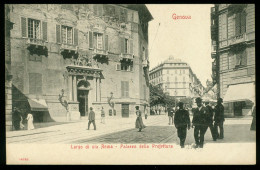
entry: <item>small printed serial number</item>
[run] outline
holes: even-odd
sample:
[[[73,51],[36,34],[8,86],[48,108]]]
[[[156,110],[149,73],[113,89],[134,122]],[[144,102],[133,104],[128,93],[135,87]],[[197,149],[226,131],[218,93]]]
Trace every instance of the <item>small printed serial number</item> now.
[[[19,160],[24,161],[28,161],[30,159],[26,158],[19,158]]]

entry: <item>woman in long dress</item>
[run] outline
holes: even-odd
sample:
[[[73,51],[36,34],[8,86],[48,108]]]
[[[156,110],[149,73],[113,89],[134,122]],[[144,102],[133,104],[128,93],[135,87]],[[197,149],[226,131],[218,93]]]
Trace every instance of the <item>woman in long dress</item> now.
[[[143,123],[142,116],[141,115],[141,111],[139,110],[139,106],[136,106],[136,116],[137,114],[136,125],[135,123],[137,129],[138,127],[139,131],[137,132],[141,132],[142,129],[146,127]]]
[[[26,118],[28,122],[27,125],[28,125],[28,129],[26,130],[30,130],[34,129],[33,120],[33,115],[30,113],[28,113],[27,118]]]

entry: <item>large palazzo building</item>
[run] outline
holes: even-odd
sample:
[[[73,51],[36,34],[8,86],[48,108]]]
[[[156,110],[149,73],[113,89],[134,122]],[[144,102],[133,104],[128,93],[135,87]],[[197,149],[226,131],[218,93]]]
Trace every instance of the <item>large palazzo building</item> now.
[[[217,84],[218,96],[224,99],[225,113],[226,116],[242,116],[250,113],[252,106],[255,101],[255,4],[218,4],[211,8],[211,28],[212,50],[211,57],[215,60],[212,64],[213,78],[213,82]]]
[[[25,110],[32,112],[36,121],[46,121],[49,119],[56,121],[63,121],[76,120],[88,115],[89,108],[93,107],[97,115],[100,115],[100,108],[103,107],[107,115],[123,117],[128,117],[134,114],[135,106],[139,105],[142,111],[147,106],[149,99],[149,80],[148,71],[149,67],[148,48],[148,22],[153,19],[150,13],[145,5],[109,4],[110,5],[94,4],[79,4],[75,5],[71,4],[67,5],[63,4],[36,4],[30,5],[20,4],[10,5],[6,5],[9,9],[9,18],[10,22],[14,23],[13,28],[10,32],[10,69],[12,77],[12,105]]]
[[[159,86],[166,92],[171,96],[174,96],[178,98],[182,98],[189,97],[193,98],[198,97],[203,95],[205,89],[196,75],[192,70],[188,63],[185,62],[175,58],[171,56],[168,59],[163,62],[152,69],[150,70],[149,74],[150,78],[150,82],[152,85]]]

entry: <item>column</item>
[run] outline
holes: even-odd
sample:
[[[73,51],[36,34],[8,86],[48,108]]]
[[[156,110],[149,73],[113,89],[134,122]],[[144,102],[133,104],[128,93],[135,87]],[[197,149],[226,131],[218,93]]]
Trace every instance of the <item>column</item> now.
[[[77,99],[77,84],[76,75],[74,75],[73,80],[73,101],[75,101],[76,103]]]
[[[95,78],[97,79],[97,101],[101,101],[100,98],[100,89],[101,91],[100,86],[100,79],[99,78]]]
[[[73,90],[72,87],[72,76],[71,74],[68,78],[69,94],[69,101],[72,101],[73,100],[72,95]]]

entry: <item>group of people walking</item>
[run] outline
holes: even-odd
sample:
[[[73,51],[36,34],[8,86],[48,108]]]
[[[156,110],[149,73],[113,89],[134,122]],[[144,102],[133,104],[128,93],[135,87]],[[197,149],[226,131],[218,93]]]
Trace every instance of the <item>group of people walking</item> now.
[[[170,108],[171,109],[168,109],[169,120],[172,117],[174,124],[177,129],[177,133],[180,140],[180,144],[183,149],[187,134],[187,128],[189,131],[190,127],[194,128],[194,137],[196,145],[195,148],[199,148],[197,147],[203,148],[204,142],[204,136],[209,126],[212,136],[213,140],[215,141],[218,139],[223,139],[224,137],[224,133],[223,122],[225,121],[224,116],[224,107],[222,103],[223,101],[220,97],[217,101],[217,104],[214,109],[209,105],[209,102],[205,102],[205,106],[203,106],[201,98],[196,98],[196,102],[197,106],[198,107],[193,110],[193,116],[192,123],[190,120],[189,111],[183,108],[184,104],[181,102],[178,103],[179,109],[178,109],[173,117],[174,110]],[[220,129],[220,133],[218,133],[218,128]]]
[[[24,121],[27,121],[27,130],[32,130],[34,129],[33,120],[33,115],[30,113],[23,112],[25,113],[23,114],[21,110],[22,109],[16,108],[18,107],[14,107],[12,115],[12,120],[13,126],[15,130],[21,130],[25,129]]]

